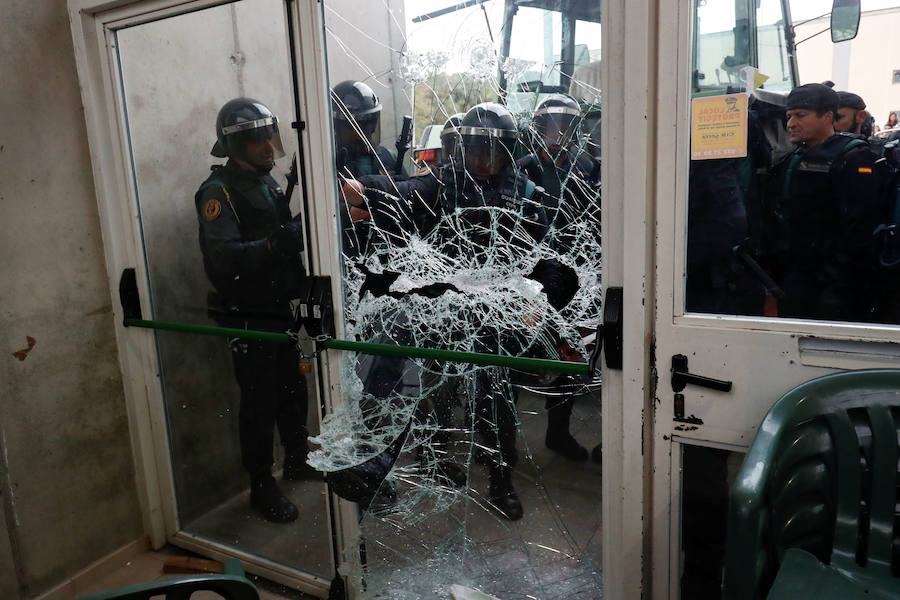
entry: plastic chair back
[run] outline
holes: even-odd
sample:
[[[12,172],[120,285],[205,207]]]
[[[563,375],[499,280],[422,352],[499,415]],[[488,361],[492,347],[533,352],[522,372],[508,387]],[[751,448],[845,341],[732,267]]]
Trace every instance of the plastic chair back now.
[[[765,598],[788,548],[801,548],[816,556],[818,560],[850,578],[877,586],[894,586],[900,591],[900,515],[896,513],[900,495],[900,474],[898,464],[898,441],[900,437],[900,369],[843,372],[812,380],[792,390],[775,403],[760,426],[735,482],[729,512],[729,525],[723,598],[746,600]]]

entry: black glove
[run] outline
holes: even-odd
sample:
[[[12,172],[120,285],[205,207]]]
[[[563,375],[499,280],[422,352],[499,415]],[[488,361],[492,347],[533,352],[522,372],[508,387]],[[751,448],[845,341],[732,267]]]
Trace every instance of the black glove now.
[[[298,221],[292,220],[281,226],[268,237],[268,244],[273,253],[287,257],[295,255],[301,251],[302,236],[301,233],[301,225]]]

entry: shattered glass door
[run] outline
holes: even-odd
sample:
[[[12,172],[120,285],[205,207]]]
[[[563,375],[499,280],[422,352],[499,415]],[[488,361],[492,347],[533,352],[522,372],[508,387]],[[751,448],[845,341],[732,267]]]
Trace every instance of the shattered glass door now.
[[[333,126],[338,198],[336,233],[341,241],[345,339],[382,345],[380,354],[343,353],[342,400],[323,423],[310,464],[327,473],[331,490],[359,506],[359,539],[344,558],[350,583],[365,598],[463,598],[474,589],[497,598],[598,598],[602,595],[599,379],[587,374],[565,375],[537,368],[541,360],[586,363],[600,315],[600,22],[598,2],[478,1],[448,7],[445,1],[380,0],[366,3],[326,0],[323,5]],[[434,352],[412,359],[409,348]]]

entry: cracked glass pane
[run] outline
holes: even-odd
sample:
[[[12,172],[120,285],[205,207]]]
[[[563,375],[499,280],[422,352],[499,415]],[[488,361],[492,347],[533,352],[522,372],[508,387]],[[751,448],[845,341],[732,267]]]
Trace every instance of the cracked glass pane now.
[[[339,234],[343,251],[345,339],[465,353],[586,362],[600,315],[600,3],[502,0],[462,3],[386,0],[361,4],[331,0],[323,3],[333,121]],[[332,490],[359,505],[359,541],[344,557],[343,572],[357,591],[370,598],[470,598],[477,591],[500,598],[597,598],[601,596],[600,420],[599,381],[587,375],[562,375],[521,366],[490,366],[433,358],[363,355],[343,353],[341,403],[324,421],[309,463],[327,473]]]

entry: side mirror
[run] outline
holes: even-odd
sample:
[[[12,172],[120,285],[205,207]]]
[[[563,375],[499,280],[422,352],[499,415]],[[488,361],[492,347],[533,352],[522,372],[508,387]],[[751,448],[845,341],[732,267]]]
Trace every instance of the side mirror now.
[[[834,0],[831,15],[831,32],[832,42],[836,43],[851,40],[857,36],[861,13],[860,4],[860,0]]]

